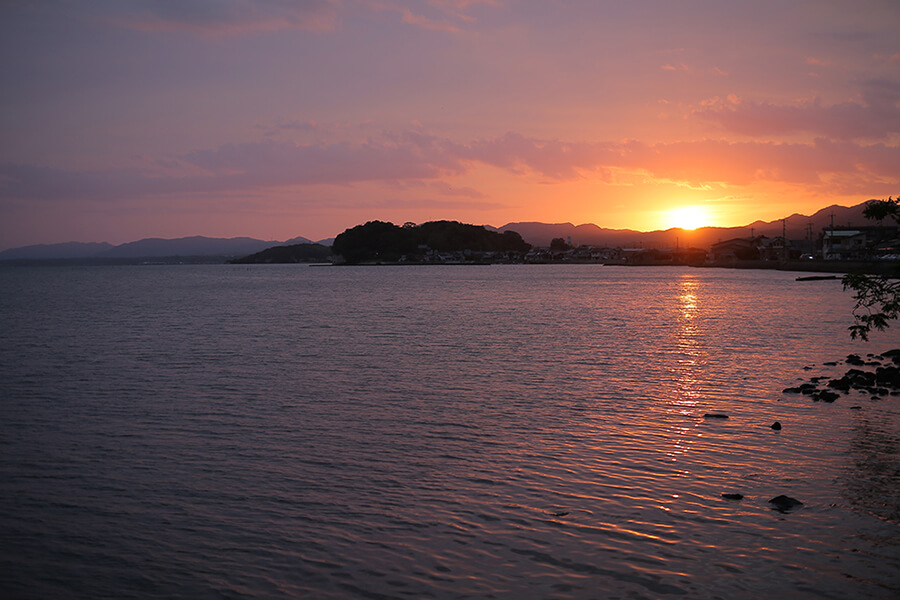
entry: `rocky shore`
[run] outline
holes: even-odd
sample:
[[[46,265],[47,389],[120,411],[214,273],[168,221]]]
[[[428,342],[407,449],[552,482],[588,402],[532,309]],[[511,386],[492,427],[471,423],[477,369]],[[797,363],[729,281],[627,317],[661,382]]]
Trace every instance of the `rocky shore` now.
[[[877,355],[869,354],[865,359],[855,354],[849,354],[843,362],[851,367],[844,375],[838,378],[819,376],[811,377],[809,381],[798,386],[786,388],[783,392],[789,394],[802,394],[808,396],[814,401],[833,402],[845,394],[855,391],[869,394],[872,399],[880,399],[889,396],[900,396],[900,349],[893,349]],[[838,362],[825,363],[825,366],[837,366]]]

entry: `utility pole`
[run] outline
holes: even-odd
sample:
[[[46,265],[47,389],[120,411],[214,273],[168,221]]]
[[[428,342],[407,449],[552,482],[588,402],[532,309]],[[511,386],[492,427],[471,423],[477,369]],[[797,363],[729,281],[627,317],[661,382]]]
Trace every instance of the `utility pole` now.
[[[786,219],[782,219],[782,262],[786,262],[787,258],[787,251],[786,228]]]

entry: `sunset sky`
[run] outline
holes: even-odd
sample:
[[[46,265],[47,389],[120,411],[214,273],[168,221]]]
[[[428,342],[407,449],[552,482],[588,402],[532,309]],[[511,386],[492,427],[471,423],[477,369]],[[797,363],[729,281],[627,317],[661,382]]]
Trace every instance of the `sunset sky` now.
[[[499,226],[516,221],[595,223],[604,227],[655,230],[683,224],[733,226],[900,194],[900,3],[895,0],[615,1],[577,0],[5,0],[0,5],[0,249],[30,244],[73,241],[122,243],[146,237],[245,236],[277,240],[300,236],[319,240],[375,218],[399,223],[446,219]]]

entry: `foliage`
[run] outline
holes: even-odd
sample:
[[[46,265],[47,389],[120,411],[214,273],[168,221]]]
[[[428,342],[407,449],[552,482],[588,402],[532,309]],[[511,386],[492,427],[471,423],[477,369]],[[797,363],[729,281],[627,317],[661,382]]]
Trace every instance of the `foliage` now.
[[[550,248],[553,251],[565,251],[570,248],[565,239],[561,237],[551,239]]]
[[[856,273],[845,275],[842,281],[845,290],[853,290],[856,303],[853,312],[855,323],[849,327],[851,339],[861,338],[866,341],[873,330],[883,331],[889,327],[889,322],[900,317],[900,280],[888,278],[882,275],[868,275]],[[889,196],[888,200],[881,200],[870,202],[864,210],[866,218],[880,221],[886,218],[891,218],[900,224],[900,197],[895,200]]]
[[[483,252],[524,253],[531,248],[516,231],[508,231],[501,233],[489,231],[483,227],[451,221],[432,221],[417,226],[409,221],[400,227],[388,222],[372,221],[347,230],[336,237],[333,247],[335,254],[342,256],[345,262],[351,264],[375,261],[395,261],[404,256],[412,259],[420,257],[430,251],[445,252],[475,251]]]
[[[352,264],[373,260],[382,260],[391,261],[398,260],[402,255],[412,252],[416,249],[416,242],[413,232],[414,228],[401,228],[389,222],[371,221],[347,230],[337,236],[333,244],[334,253],[343,257],[347,263]]]

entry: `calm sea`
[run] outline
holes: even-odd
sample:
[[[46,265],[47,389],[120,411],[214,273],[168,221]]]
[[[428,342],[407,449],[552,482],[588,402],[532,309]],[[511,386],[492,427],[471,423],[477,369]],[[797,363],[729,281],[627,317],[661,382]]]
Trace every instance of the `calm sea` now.
[[[848,366],[823,363],[900,346],[900,327],[874,336],[870,344],[849,341],[851,300],[837,281],[795,282],[796,272],[546,265],[337,268],[225,265],[0,269],[0,594],[5,598],[222,598],[403,599],[438,598],[792,598],[896,598],[900,590],[900,528],[897,521],[900,397],[846,396],[829,405],[781,391],[813,376],[842,374]],[[800,499],[804,506],[792,513],[776,513],[766,501],[780,493]],[[721,498],[723,492],[744,494],[740,501]],[[704,413],[728,414],[729,419],[704,419]]]

